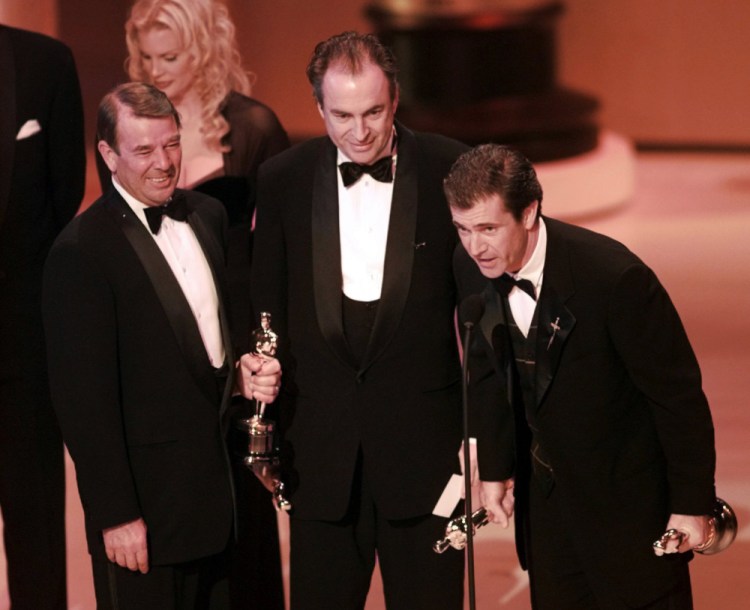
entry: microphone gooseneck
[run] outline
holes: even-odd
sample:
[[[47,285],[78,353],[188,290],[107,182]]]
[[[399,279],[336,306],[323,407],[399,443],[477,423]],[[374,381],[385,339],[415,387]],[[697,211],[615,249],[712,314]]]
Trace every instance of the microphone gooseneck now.
[[[468,406],[468,367],[469,349],[473,328],[480,320],[484,312],[484,298],[478,294],[473,294],[464,299],[459,306],[459,320],[465,331],[464,336],[462,366],[463,426],[465,513],[466,524],[471,524],[472,513],[471,488],[471,469]],[[468,527],[466,534],[467,564],[468,572],[469,609],[476,610],[474,567],[473,527]]]

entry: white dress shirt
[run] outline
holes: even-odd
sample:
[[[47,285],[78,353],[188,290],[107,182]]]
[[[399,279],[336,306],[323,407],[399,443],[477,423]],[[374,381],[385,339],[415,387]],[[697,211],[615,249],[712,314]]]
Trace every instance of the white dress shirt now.
[[[219,302],[212,272],[202,248],[189,224],[164,216],[159,233],[153,234],[149,228],[145,213],[146,206],[129,194],[113,177],[114,186],[145,227],[156,243],[170,267],[182,290],[189,304],[199,329],[200,334],[212,365],[218,369],[224,364],[225,354],[219,319]]]
[[[508,295],[508,301],[514,320],[524,336],[528,336],[529,330],[541,291],[546,254],[547,238],[546,227],[542,218],[539,218],[539,236],[534,250],[529,260],[517,273],[510,275],[516,279],[528,279],[535,287],[536,301],[529,295],[518,287],[514,286]]]
[[[348,298],[358,301],[368,302],[378,300],[381,295],[387,239],[394,182],[379,182],[366,173],[355,183],[348,187],[344,186],[338,166],[341,162],[350,161],[339,149],[337,157],[340,247],[341,251],[342,286],[343,292]],[[395,173],[396,154],[394,155],[394,177]]]

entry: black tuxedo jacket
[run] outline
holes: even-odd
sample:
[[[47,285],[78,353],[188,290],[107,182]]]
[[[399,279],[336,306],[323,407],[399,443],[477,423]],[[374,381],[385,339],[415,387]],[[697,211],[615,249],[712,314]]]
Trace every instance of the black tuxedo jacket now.
[[[351,494],[351,485],[360,447],[366,476],[382,515],[392,520],[430,513],[451,475],[459,468],[457,454],[461,440],[460,372],[454,322],[456,293],[451,264],[457,237],[442,190],[442,181],[456,157],[466,149],[462,144],[439,136],[416,134],[399,125],[398,159],[387,243],[382,293],[368,349],[360,366],[353,364],[343,329],[336,154],[336,148],[327,137],[315,139],[280,154],[261,166],[252,278],[254,310],[272,312],[274,329],[280,334],[285,393],[281,405],[295,517],[335,521],[345,514]]]
[[[673,303],[651,270],[622,244],[593,232],[545,218],[548,240],[542,288],[538,303],[538,332],[536,352],[536,403],[531,408],[539,428],[539,438],[555,471],[555,490],[565,508],[565,526],[591,574],[602,574],[635,607],[657,598],[674,585],[675,565],[690,557],[654,557],[650,544],[662,534],[670,514],[708,514],[713,504],[715,455],[712,420],[702,388],[699,367]],[[521,449],[526,415],[511,407],[514,392],[520,393],[508,360],[512,361],[502,299],[481,275],[462,246],[456,251],[456,272],[462,295],[482,291],[486,307],[471,353],[471,409],[479,412],[481,435],[478,442],[480,476],[485,481],[517,476],[517,545],[524,564],[525,487],[528,483],[528,449]],[[514,450],[514,438],[519,441],[518,456]]]
[[[85,159],[82,105],[78,79],[72,54],[66,45],[46,36],[0,25],[0,155],[0,379],[32,378],[27,393],[31,401],[33,395],[49,408],[46,389],[45,364],[40,306],[41,279],[44,260],[54,238],[77,211],[84,193]],[[18,138],[22,127],[33,120],[38,124],[38,132]]]
[[[142,516],[148,528],[150,559],[154,565],[183,562],[222,551],[229,541],[233,512],[232,489],[220,418],[226,405],[233,375],[221,384],[206,354],[193,313],[169,266],[150,234],[117,192],[108,193],[70,223],[55,242],[45,266],[43,304],[53,402],[76,470],[90,545],[101,544],[101,530]],[[220,303],[225,295],[223,272],[227,226],[226,215],[219,201],[186,191],[190,223],[212,268]],[[223,307],[221,317],[228,362],[233,362]]]

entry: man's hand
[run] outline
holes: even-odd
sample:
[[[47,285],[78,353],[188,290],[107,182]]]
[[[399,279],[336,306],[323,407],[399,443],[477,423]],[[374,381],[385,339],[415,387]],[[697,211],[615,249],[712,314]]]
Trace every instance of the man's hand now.
[[[490,514],[490,521],[506,528],[513,513],[514,505],[514,496],[513,492],[514,482],[513,478],[508,480],[496,482],[481,481],[480,500],[483,506],[487,509]]]
[[[140,518],[136,520],[103,530],[103,538],[106,554],[110,561],[133,571],[139,571],[144,574],[149,571],[147,543],[147,529],[144,520]]]
[[[667,530],[673,529],[684,535],[681,537],[668,538],[662,548],[658,546],[654,546],[654,553],[658,556],[675,553],[684,553],[701,546],[708,541],[710,533],[709,521],[709,517],[704,515],[703,516],[672,514],[665,529]]]
[[[261,357],[255,354],[248,353],[241,357],[237,367],[237,373],[236,388],[244,397],[250,400],[254,399],[267,404],[273,403],[279,392],[281,375],[281,367],[279,361],[274,358]]]

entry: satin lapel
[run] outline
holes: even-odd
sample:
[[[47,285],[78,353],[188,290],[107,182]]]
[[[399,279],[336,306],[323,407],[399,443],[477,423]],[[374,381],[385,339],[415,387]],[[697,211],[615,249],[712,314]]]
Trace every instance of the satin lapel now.
[[[482,293],[485,304],[485,309],[479,324],[483,334],[491,345],[494,328],[499,324],[505,325],[505,317],[500,296],[488,282]]]
[[[16,72],[13,51],[9,34],[6,29],[0,26],[0,73],[2,77],[3,83],[0,87],[0,136],[0,226],[2,226],[9,199],[14,162],[16,127]]]
[[[148,233],[146,229],[119,195],[113,192],[107,201],[107,206],[140,260],[162,305],[185,359],[186,364],[206,396],[213,403],[216,398],[216,381],[198,327],[191,309],[172,271],[158,247]]]
[[[382,290],[371,337],[362,364],[361,370],[365,370],[386,348],[396,332],[404,311],[411,283],[414,258],[418,205],[419,201],[418,182],[419,167],[416,139],[411,132],[399,125],[398,153],[387,239]]]
[[[312,198],[312,249],[313,283],[316,312],[319,327],[324,338],[341,360],[354,367],[343,329],[342,298],[342,281],[338,202],[338,186],[336,172],[336,148],[327,138],[322,145],[323,151],[318,157],[318,164],[315,170]]]
[[[555,235],[548,222],[548,241],[543,283],[539,301],[539,309],[536,353],[537,407],[540,406],[555,374],[566,342],[576,323],[575,317],[564,304],[574,294],[574,289],[567,251],[561,243],[555,239]]]
[[[482,336],[486,342],[490,359],[504,385],[507,381],[507,366],[512,360],[512,355],[502,299],[495,289],[488,283],[482,294],[485,302],[485,309],[479,324]]]
[[[218,294],[220,327],[228,366],[228,376],[223,395],[221,408],[222,412],[228,407],[234,381],[234,356],[228,316],[224,306],[228,294],[225,279],[225,275],[222,270],[225,266],[221,246],[216,240],[192,205],[189,204],[188,222],[193,230],[203,250],[212,272],[215,286]]]

